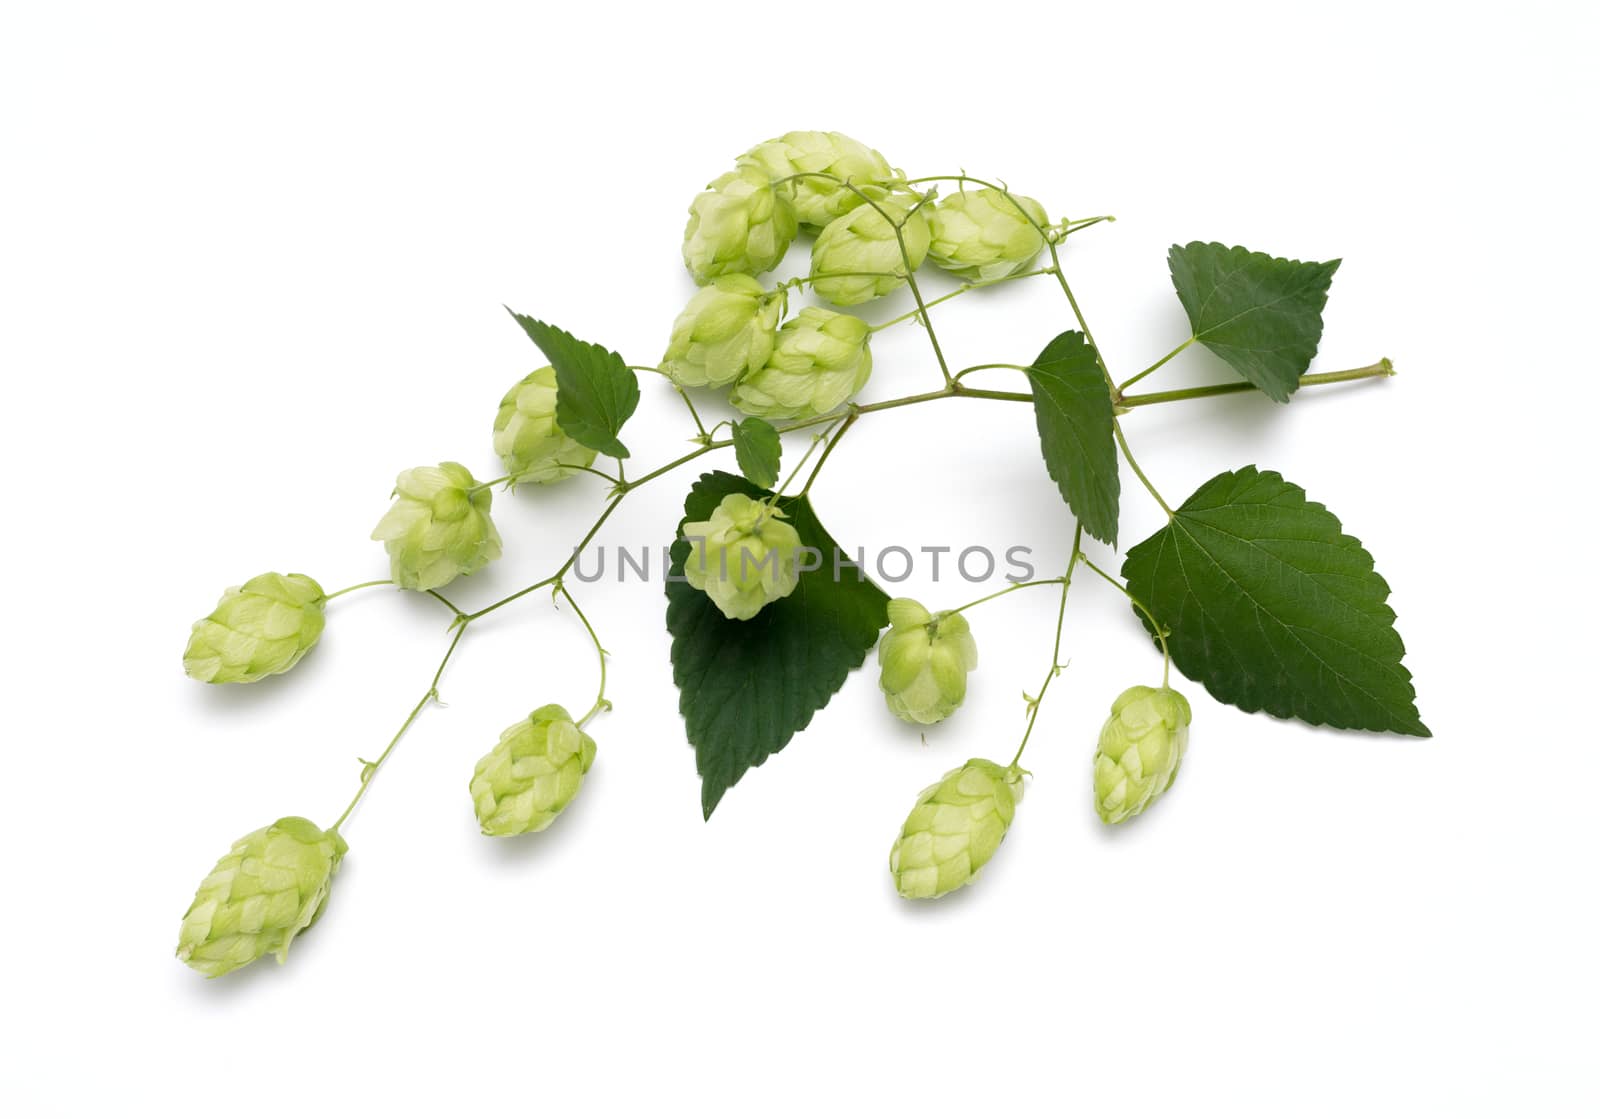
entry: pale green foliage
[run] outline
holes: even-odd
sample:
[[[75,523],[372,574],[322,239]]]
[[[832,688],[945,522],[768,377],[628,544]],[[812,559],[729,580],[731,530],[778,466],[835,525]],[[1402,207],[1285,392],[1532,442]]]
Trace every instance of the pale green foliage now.
[[[224,974],[272,953],[282,964],[295,937],[315,923],[326,902],[333,877],[348,847],[336,831],[324,831],[302,817],[286,817],[237,841],[202,882],[181,926],[177,957],[209,978]]]
[[[687,522],[682,527],[682,535],[692,547],[683,567],[688,585],[707,594],[726,618],[748,621],[770,602],[787,596],[797,587],[800,538],[780,509],[742,494],[730,494],[722,499],[707,521]]]
[[[941,612],[933,615],[919,603],[909,598],[895,598],[888,603],[889,628],[879,643],[880,685],[892,714],[907,722],[928,725],[943,721],[961,705],[967,691],[967,674],[977,667],[978,653],[967,619],[960,613]]]
[[[184,655],[184,671],[194,679],[213,684],[248,683],[289,670],[316,644],[324,628],[325,593],[316,580],[301,574],[266,573],[225,591],[213,612],[194,624]]]
[[[739,161],[761,167],[776,181],[791,179],[778,188],[793,200],[799,223],[814,232],[863,203],[862,193],[882,199],[889,188],[904,181],[904,173],[893,168],[879,152],[837,131],[792,131],[751,148]]]
[[[983,759],[972,759],[949,773],[921,793],[891,851],[888,863],[899,894],[910,899],[934,899],[973,881],[998,848],[1013,818],[1022,789],[1022,771],[1015,766],[1005,767]]]
[[[371,532],[372,539],[384,542],[391,559],[392,579],[402,587],[423,591],[444,586],[457,577],[473,573],[501,555],[501,541],[489,515],[492,498],[489,487],[479,487],[468,470],[458,463],[446,462],[436,467],[423,466],[402,472],[397,479],[394,505]]]
[[[744,413],[770,419],[808,419],[837,409],[863,388],[871,374],[870,328],[858,317],[815,307],[806,307],[780,328],[773,351],[765,366],[737,383],[729,399]]]
[[[595,741],[578,727],[565,708],[549,704],[534,711],[529,717],[503,730],[498,744],[477,763],[469,789],[483,834],[493,836],[509,836],[541,831],[548,827],[576,795],[596,755]]]
[[[502,399],[494,424],[494,448],[513,484],[525,482],[548,483],[567,477],[592,464],[598,453],[566,435],[556,422],[557,394],[556,372],[552,366],[544,366],[529,374],[510,389]]]
[[[660,368],[679,387],[721,387],[763,367],[772,353],[786,301],[780,292],[767,292],[761,283],[748,275],[731,273],[717,277],[697,292],[676,320]]]
[[[930,246],[930,227],[915,196],[900,194],[855,209],[829,223],[817,237],[812,250],[812,275],[818,277],[811,286],[818,296],[840,307],[859,304],[890,293],[906,283],[907,264],[912,271],[921,266]],[[900,250],[902,237],[906,251]]]
[[[746,164],[717,178],[692,201],[683,244],[683,261],[697,283],[705,284],[715,277],[729,273],[761,274],[779,264],[798,230],[793,202],[775,188],[769,175],[758,167]]]
[[[1094,786],[1097,812],[1107,824],[1117,824],[1142,812],[1172,785],[1187,746],[1191,710],[1185,697],[1169,687],[1134,686],[1118,696],[1100,734],[1098,748],[1094,761]]]
[[[970,281],[992,281],[1023,271],[1046,245],[1039,228],[1050,222],[1043,207],[1031,198],[987,188],[959,191],[934,203],[928,216],[931,238],[928,256],[942,267]]]

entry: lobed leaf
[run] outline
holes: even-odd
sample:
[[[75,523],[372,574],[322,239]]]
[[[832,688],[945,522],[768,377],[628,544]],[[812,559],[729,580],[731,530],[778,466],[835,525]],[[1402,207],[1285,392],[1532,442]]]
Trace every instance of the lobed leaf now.
[[[618,354],[601,346],[578,339],[560,328],[511,311],[513,317],[546,356],[555,371],[557,383],[556,422],[566,435],[599,453],[620,459],[628,457],[629,450],[617,437],[624,423],[635,411],[640,395],[637,377]]]

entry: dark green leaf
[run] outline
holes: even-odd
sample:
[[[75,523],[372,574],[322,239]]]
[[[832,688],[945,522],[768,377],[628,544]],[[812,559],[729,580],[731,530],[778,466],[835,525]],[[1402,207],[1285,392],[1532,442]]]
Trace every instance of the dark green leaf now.
[[[628,448],[616,437],[637,406],[640,394],[637,377],[618,354],[599,345],[580,340],[563,330],[530,317],[510,312],[554,367],[557,383],[557,403],[556,422],[569,437],[599,453],[621,459],[629,456]]]
[[[1067,331],[1052,339],[1027,372],[1034,390],[1034,410],[1045,464],[1066,502],[1090,535],[1114,546],[1117,534],[1120,488],[1113,432],[1114,418],[1109,388],[1094,347],[1078,331]]]
[[[1279,475],[1250,467],[1216,476],[1182,504],[1166,527],[1130,550],[1122,569],[1130,589],[1168,630],[1173,664],[1220,700],[1240,708],[1344,728],[1429,736],[1418,714],[1410,673],[1401,663],[1404,647],[1386,602],[1390,589],[1359,540],[1342,533],[1339,519]]]
[[[1215,243],[1195,242],[1169,250],[1169,266],[1176,291],[1187,312],[1195,337],[1276,402],[1286,402],[1317,352],[1323,327],[1321,315],[1339,259],[1323,263],[1287,260]]]
[[[835,558],[845,556],[816,518],[806,498],[783,498],[778,502],[805,545],[821,553],[820,569],[801,573],[798,588],[745,622],[726,619],[707,595],[681,580],[690,545],[681,536],[672,545],[666,621],[672,637],[671,655],[688,737],[695,749],[706,819],[724,794],[748,770],[782,748],[842,686],[850,671],[860,666],[887,622],[887,595],[845,558],[835,578]],[[732,474],[716,472],[701,476],[685,500],[685,522],[706,520],[723,497],[736,492],[759,498],[767,492]]]
[[[781,454],[781,439],[775,428],[768,422],[757,417],[749,417],[732,425],[732,439],[738,464],[745,477],[757,487],[768,489],[777,484]]]

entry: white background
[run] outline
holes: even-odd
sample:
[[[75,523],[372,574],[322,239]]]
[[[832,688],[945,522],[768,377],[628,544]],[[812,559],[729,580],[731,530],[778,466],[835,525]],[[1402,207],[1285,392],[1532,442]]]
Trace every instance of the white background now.
[[[5,1084],[25,1114],[382,1113],[968,1113],[1560,1115],[1596,1113],[1595,725],[1585,639],[1592,616],[1593,17],[1581,4],[1089,7],[1017,3],[967,6],[661,5],[648,10],[302,5],[16,5],[0,22],[0,129],[7,610]],[[1066,215],[1120,218],[1072,240],[1066,264],[1113,370],[1131,374],[1187,335],[1163,262],[1170,242],[1212,238],[1307,260],[1341,256],[1316,370],[1395,360],[1395,381],[1304,393],[1288,408],[1244,397],[1142,410],[1125,423],[1146,468],[1174,501],[1220,470],[1253,462],[1282,471],[1343,517],[1388,577],[1432,741],[1319,731],[1226,709],[1189,684],[1195,727],[1181,781],[1154,811],[1112,834],[1093,816],[1088,759],[1111,698],[1160,670],[1118,596],[1089,579],[1074,588],[1060,680],[1026,756],[1034,775],[1011,834],[981,883],[932,906],[901,903],[884,868],[889,844],[918,789],[970,755],[1008,756],[1049,655],[1051,592],[1023,592],[972,614],[983,657],[967,707],[923,743],[886,714],[869,670],[704,823],[669,670],[659,587],[577,588],[614,656],[615,712],[594,723],[600,758],[568,816],[529,842],[479,838],[465,787],[502,727],[543,702],[588,706],[595,664],[575,620],[533,597],[469,633],[442,691],[345,829],[352,846],[325,917],[290,958],[207,983],[171,958],[180,917],[198,880],[235,837],[288,813],[331,822],[443,653],[443,609],[384,589],[338,600],[322,644],[295,673],[248,689],[204,689],[179,670],[187,629],[225,587],[265,570],[305,570],[332,588],[387,573],[371,530],[398,469],[451,457],[496,475],[488,432],[500,394],[539,361],[502,302],[652,363],[691,287],[677,256],[685,205],[746,146],[790,128],[836,128],[865,139],[910,172],[992,174]],[[944,402],[862,419],[813,491],[832,533],[850,545],[1032,545],[1044,566],[1062,561],[1070,527],[1022,405]],[[476,606],[551,571],[598,510],[601,481],[496,498],[507,558],[449,593]],[[1047,279],[936,311],[953,362],[1025,361],[1070,320]],[[635,493],[599,538],[610,546],[666,543],[692,470]],[[651,379],[626,435],[638,470],[681,453],[687,422],[664,384]],[[880,335],[870,400],[937,387],[925,338],[910,324]],[[1230,376],[1198,348],[1152,380],[1161,388]],[[1156,530],[1160,512],[1125,474],[1125,544]],[[977,594],[924,573],[897,588],[940,607]]]

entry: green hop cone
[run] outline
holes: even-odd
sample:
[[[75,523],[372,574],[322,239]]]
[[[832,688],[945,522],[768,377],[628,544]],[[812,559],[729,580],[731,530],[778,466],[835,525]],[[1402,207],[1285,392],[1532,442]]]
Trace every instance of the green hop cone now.
[[[696,294],[676,320],[660,367],[678,387],[722,387],[764,367],[773,350],[786,301],[781,292],[767,292],[761,283],[748,275],[734,273],[718,276]]]
[[[908,257],[911,271],[920,267],[928,252],[931,238],[928,221],[912,195],[889,196],[872,206],[864,205],[833,220],[821,231],[813,245],[811,272],[815,278],[811,285],[818,296],[840,307],[859,304],[892,292],[905,284]],[[904,257],[892,222],[899,225],[905,244]]]
[[[835,178],[824,178],[814,174],[781,183],[779,189],[792,199],[799,222],[814,232],[862,204],[862,196],[836,179],[847,180],[857,188],[881,198],[889,189],[905,181],[903,173],[892,167],[879,152],[841,133],[820,131],[791,131],[780,137],[757,145],[740,157],[739,163],[759,166],[776,182],[805,173],[824,173]]]
[[[1190,706],[1182,695],[1167,687],[1134,686],[1121,694],[1113,704],[1111,715],[1102,728],[1094,761],[1094,783],[1096,807],[1103,822],[1117,824],[1142,812],[1172,785],[1186,749],[1191,713]]]
[[[294,938],[315,923],[326,903],[331,882],[348,847],[336,830],[324,831],[302,817],[286,817],[237,841],[202,882],[182,923],[177,957],[209,978],[225,974],[271,953],[283,963]]]
[[[541,831],[548,827],[577,794],[597,752],[595,741],[578,727],[564,707],[552,704],[538,708],[527,718],[503,730],[499,743],[477,763],[469,788],[483,834],[501,837]]]
[[[744,413],[769,419],[808,419],[837,409],[864,387],[871,373],[870,327],[858,317],[815,307],[806,307],[780,328],[772,354],[764,367],[744,377],[735,386],[729,400]]]
[[[708,521],[684,523],[682,534],[692,545],[684,566],[684,576],[691,586],[706,593],[726,617],[737,620],[752,619],[766,604],[791,594],[798,584],[801,540],[780,509],[742,494],[731,494],[723,498]]]
[[[760,274],[774,268],[782,259],[798,230],[793,204],[787,196],[775,188],[770,176],[758,167],[746,164],[717,178],[691,202],[682,251],[685,265],[700,285],[726,273]]]
[[[494,447],[513,483],[550,483],[569,476],[592,464],[597,452],[568,437],[556,423],[557,383],[553,367],[546,366],[534,371],[511,388],[502,399],[494,424]]]
[[[999,847],[1012,820],[1022,791],[1022,769],[973,758],[921,793],[890,853],[889,864],[899,894],[909,899],[934,899],[970,883]]]
[[[317,642],[323,630],[326,597],[320,585],[307,575],[268,573],[254,577],[241,586],[227,589],[210,615],[194,623],[184,655],[184,670],[193,679],[212,684],[249,683],[290,670]]]
[[[970,191],[965,190],[942,199],[932,207],[928,219],[931,235],[929,256],[942,267],[970,281],[992,281],[1023,271],[1046,246],[1037,226],[1048,226],[1049,220],[1043,206],[1029,197],[1012,194],[1010,200],[999,190],[984,188]]]
[[[436,467],[419,467],[402,472],[397,479],[394,504],[373,530],[371,539],[383,541],[391,559],[392,578],[401,587],[424,591],[444,586],[457,577],[473,573],[501,555],[501,541],[489,515],[492,497],[488,487],[479,487],[468,470],[458,463],[446,462]]]
[[[888,604],[889,629],[879,643],[880,684],[890,711],[905,722],[927,725],[942,721],[960,706],[966,694],[966,675],[977,667],[978,653],[967,619],[960,613],[941,612],[933,615],[919,603],[909,598],[894,598]]]

